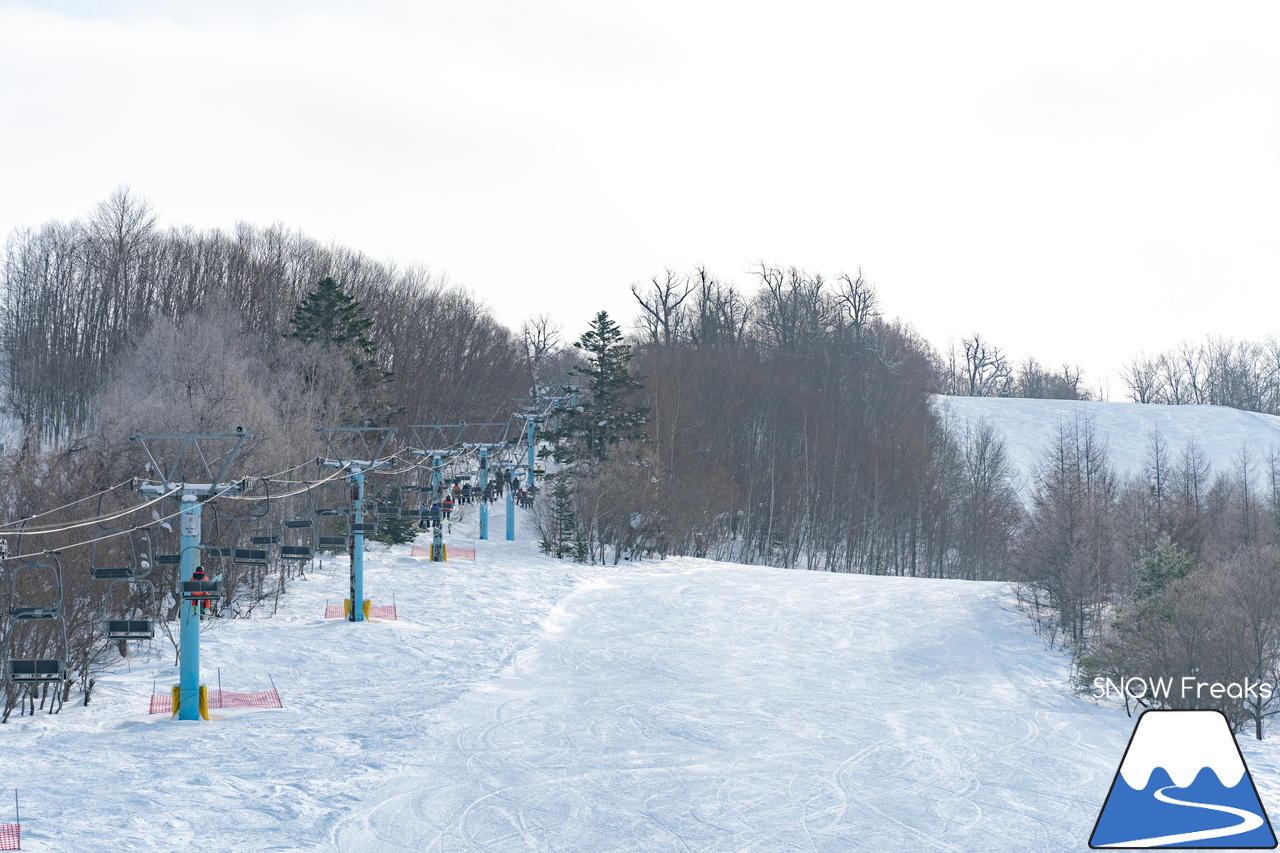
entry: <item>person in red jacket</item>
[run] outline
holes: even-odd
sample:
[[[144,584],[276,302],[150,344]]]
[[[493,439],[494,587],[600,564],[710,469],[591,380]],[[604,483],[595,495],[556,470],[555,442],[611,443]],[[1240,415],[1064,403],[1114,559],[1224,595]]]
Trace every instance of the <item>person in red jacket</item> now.
[[[211,603],[206,592],[191,593],[193,597],[192,608],[193,606],[192,614],[202,616],[210,614]],[[191,577],[190,581],[207,581],[208,578],[202,566],[197,565]]]
[[[446,520],[450,520],[452,510],[454,506],[454,501],[452,497],[447,494],[441,505],[444,519]]]

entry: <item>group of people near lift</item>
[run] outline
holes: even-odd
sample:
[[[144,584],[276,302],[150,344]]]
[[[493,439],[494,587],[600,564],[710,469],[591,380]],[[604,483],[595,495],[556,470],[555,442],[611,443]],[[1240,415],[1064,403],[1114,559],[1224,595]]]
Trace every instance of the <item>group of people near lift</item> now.
[[[429,507],[426,520],[420,526],[428,524],[433,528],[440,528],[445,521],[451,521],[451,514],[456,507],[478,501],[492,503],[503,497],[508,489],[512,492],[514,502],[522,509],[531,508],[537,490],[536,486],[523,486],[519,477],[514,475],[510,469],[495,471],[493,477],[482,487],[478,485],[473,486],[466,478],[456,478],[451,486],[441,488],[442,496]]]

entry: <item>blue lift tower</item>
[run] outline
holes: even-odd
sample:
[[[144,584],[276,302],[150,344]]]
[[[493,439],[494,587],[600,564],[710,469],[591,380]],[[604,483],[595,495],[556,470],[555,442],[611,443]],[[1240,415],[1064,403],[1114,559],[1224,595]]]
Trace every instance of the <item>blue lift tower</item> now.
[[[159,498],[172,498],[178,500],[181,541],[178,593],[184,605],[180,608],[179,683],[177,717],[181,720],[201,719],[200,632],[201,602],[217,602],[223,595],[222,577],[207,578],[198,562],[201,552],[201,513],[204,503],[217,497],[238,495],[245,490],[245,482],[229,482],[227,478],[235,458],[244,442],[253,438],[241,427],[236,427],[235,432],[227,434],[159,434],[131,436],[141,447],[146,456],[148,477],[158,477],[138,482],[139,493]]]

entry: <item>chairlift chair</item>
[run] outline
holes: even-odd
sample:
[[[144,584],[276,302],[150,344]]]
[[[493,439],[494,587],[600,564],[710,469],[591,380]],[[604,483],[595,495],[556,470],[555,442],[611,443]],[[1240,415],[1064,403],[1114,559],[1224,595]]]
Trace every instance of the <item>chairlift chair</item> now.
[[[224,593],[222,576],[219,575],[211,579],[203,580],[183,580],[180,585],[181,596],[184,601],[202,602],[206,601],[213,602],[222,598]]]
[[[279,528],[268,519],[271,509],[270,480],[264,478],[261,482],[265,488],[265,498],[256,505],[248,516],[236,520],[233,531],[233,541],[240,541],[241,527],[247,527],[248,531],[247,539],[251,546],[278,546],[281,541]],[[241,555],[241,559],[235,561],[240,562],[249,555]],[[264,550],[260,547],[252,550]],[[233,560],[237,559],[233,553]]]
[[[138,538],[142,540],[143,548],[139,548],[134,532],[104,527],[107,532],[94,538],[90,551],[90,574],[93,579],[104,580],[143,578],[150,574],[149,549],[150,535],[144,531],[138,531]]]
[[[233,564],[260,567],[269,566],[269,554],[267,549],[234,547],[233,546],[231,556]]]
[[[61,619],[61,606],[63,598],[63,587],[59,565],[55,556],[53,562],[23,561],[14,566],[12,572],[12,582],[9,600],[9,614],[15,620],[32,620]],[[44,584],[51,587],[52,595],[50,599],[36,604],[21,603],[20,581],[24,576],[28,578],[43,578]]]
[[[63,590],[60,565],[56,555],[48,551],[49,561],[32,560],[20,562],[14,567],[9,600],[10,623],[3,642],[6,676],[13,684],[33,684],[62,682],[66,677],[66,662],[69,652],[66,624],[61,609]],[[58,656],[40,658],[25,654],[37,632],[49,630],[43,626],[56,624],[53,631]],[[46,586],[51,586],[52,595],[50,599],[33,605],[24,601],[20,581],[24,577],[44,577]]]
[[[346,552],[348,548],[348,539],[351,529],[352,518],[345,514],[341,516],[329,516],[322,518],[317,522],[316,529],[315,546],[317,550],[336,552]]]
[[[348,545],[348,537],[344,535],[319,535],[316,537],[318,550],[339,552],[347,550]]]
[[[236,519],[232,526],[231,540],[233,543],[230,554],[233,564],[242,565],[264,567],[269,563],[268,549],[257,547],[241,547],[243,523],[249,519]],[[277,536],[268,537],[278,543],[279,540]],[[248,537],[251,545],[258,544],[253,541],[253,537]],[[250,524],[260,524],[256,521],[250,521]]]
[[[282,560],[307,561],[313,560],[316,543],[314,522],[312,518],[304,516],[286,517],[282,522],[280,538],[279,555]]]
[[[335,480],[317,484],[309,490],[313,513],[318,517],[345,516],[349,510],[350,500],[348,491],[345,481]]]
[[[116,579],[111,581],[104,596],[104,629],[108,639],[117,640],[150,639],[155,637],[155,626],[158,603],[154,585],[151,580],[130,579]],[[149,614],[149,618],[130,618],[129,611],[134,608],[114,607],[112,591],[117,584],[123,584],[132,591],[142,592],[144,597],[143,612]]]

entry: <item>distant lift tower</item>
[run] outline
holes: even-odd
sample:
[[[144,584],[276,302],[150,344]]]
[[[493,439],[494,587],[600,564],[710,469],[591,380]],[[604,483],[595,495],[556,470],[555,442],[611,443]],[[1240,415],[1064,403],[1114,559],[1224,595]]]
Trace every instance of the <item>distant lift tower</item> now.
[[[351,487],[351,513],[348,519],[348,531],[351,566],[350,577],[350,604],[348,620],[354,622],[364,622],[364,601],[363,571],[364,535],[376,532],[376,523],[366,523],[364,515],[365,473],[391,463],[391,457],[382,457],[386,446],[397,430],[392,428],[352,427],[348,428],[316,428],[328,446],[329,458],[320,459],[321,466],[348,471],[347,479]]]

